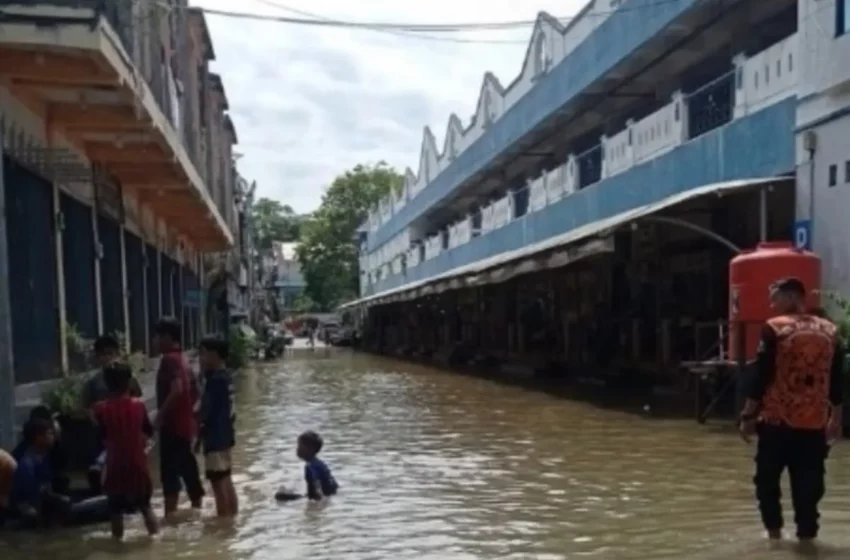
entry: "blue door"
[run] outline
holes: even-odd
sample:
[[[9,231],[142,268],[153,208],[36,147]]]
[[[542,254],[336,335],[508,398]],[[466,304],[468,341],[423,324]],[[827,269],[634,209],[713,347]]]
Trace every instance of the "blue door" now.
[[[147,289],[147,308],[149,327],[151,331],[160,318],[160,313],[159,308],[161,296],[159,283],[160,275],[158,252],[152,245],[145,244],[147,268],[146,267]],[[150,337],[153,332],[149,332],[145,335]]]
[[[45,380],[56,376],[60,367],[60,331],[58,317],[57,279],[55,254],[53,188],[48,181],[30,172],[4,156],[3,166],[7,225],[7,238],[9,255],[11,320],[13,332],[13,350],[16,383],[24,383]]]
[[[163,253],[161,257],[162,301],[162,312],[163,316],[174,316],[174,307],[173,268],[173,261]]]
[[[134,352],[146,352],[148,336],[146,327],[147,307],[145,299],[144,282],[144,246],[140,238],[134,234],[125,230],[125,246],[129,302],[128,302],[130,325],[129,341]]]
[[[100,270],[104,328],[104,334],[116,335],[124,332],[123,303],[123,291],[121,271],[121,261],[120,238],[122,229],[118,223],[100,214],[97,219],[99,239],[103,249],[103,256],[100,263]]]
[[[63,242],[63,260],[66,300],[66,310],[67,322],[75,327],[81,336],[87,339],[94,339],[97,335],[97,313],[95,279],[95,256],[94,235],[92,221],[92,208],[62,192],[60,196],[61,211],[64,219]]]

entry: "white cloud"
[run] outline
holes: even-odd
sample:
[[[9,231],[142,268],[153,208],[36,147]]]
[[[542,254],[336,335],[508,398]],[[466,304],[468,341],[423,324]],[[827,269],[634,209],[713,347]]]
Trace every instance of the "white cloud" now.
[[[359,163],[371,163],[384,160],[403,171],[407,165],[416,170],[424,125],[431,127],[441,147],[449,115],[455,111],[465,125],[474,111],[484,72],[490,69],[506,87],[518,74],[532,28],[509,31],[438,35],[455,39],[501,41],[506,43],[461,43],[425,40],[395,34],[236,19],[210,14],[206,16],[217,58],[213,68],[222,75],[239,137],[240,171],[246,178],[258,180],[259,195],[277,199],[304,213],[318,206],[324,187],[339,173]],[[538,0],[527,4],[510,0],[434,0],[423,2],[316,0],[193,0],[193,7],[290,17],[295,14],[270,6],[275,3],[333,18],[355,21],[443,23],[533,20],[540,10],[562,18],[578,12],[585,0]]]

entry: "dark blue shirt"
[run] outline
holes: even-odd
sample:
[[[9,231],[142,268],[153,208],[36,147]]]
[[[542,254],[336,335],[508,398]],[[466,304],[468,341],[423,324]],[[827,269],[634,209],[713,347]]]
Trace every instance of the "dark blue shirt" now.
[[[39,503],[42,492],[50,489],[52,478],[49,462],[46,458],[27,452],[17,459],[18,465],[14,475],[10,503],[17,505],[27,504],[34,505]]]
[[[305,462],[305,479],[307,486],[307,498],[314,500],[319,499],[323,496],[331,496],[336,494],[338,490],[338,485],[326,463],[316,457]],[[317,485],[321,491],[322,496],[318,495],[316,491]]]
[[[204,390],[201,403],[201,433],[205,453],[210,453],[230,450],[235,444],[234,424],[235,420],[234,389],[231,374],[226,370],[214,370],[203,373],[205,377]]]

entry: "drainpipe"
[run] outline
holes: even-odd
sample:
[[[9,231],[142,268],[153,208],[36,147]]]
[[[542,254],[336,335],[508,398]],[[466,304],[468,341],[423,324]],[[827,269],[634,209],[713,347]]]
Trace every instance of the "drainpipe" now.
[[[815,210],[815,194],[816,166],[815,158],[816,148],[813,142],[808,150],[809,160],[809,218],[813,229],[814,226]]]
[[[95,297],[97,321],[97,331],[98,335],[104,335],[104,327],[101,272],[101,260],[103,257],[103,247],[100,240],[98,224],[98,208],[99,204],[97,183],[98,179],[94,166],[92,164],[91,171],[91,182],[94,193],[94,201],[91,207],[91,220],[95,250],[94,263]]]
[[[15,443],[15,386],[13,344],[10,298],[8,248],[6,229],[5,187],[3,158],[0,156],[0,346],[3,350],[0,354],[0,445],[6,449],[11,449]],[[0,155],[3,152],[4,127],[0,116]]]

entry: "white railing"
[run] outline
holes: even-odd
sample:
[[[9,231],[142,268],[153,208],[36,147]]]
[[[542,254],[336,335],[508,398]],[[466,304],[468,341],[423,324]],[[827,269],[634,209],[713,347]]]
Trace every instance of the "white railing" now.
[[[442,251],[442,236],[439,234],[437,234],[425,240],[425,260],[429,260],[434,258],[439,255]]]
[[[407,268],[409,269],[418,266],[420,263],[420,249],[419,245],[414,245],[407,250]]]
[[[797,33],[773,45],[767,49],[749,58],[739,54],[734,60],[736,70],[735,119],[762,109],[786,97],[795,94],[797,90],[800,42]]]
[[[634,165],[634,159],[632,146],[630,141],[633,122],[630,120],[625,130],[609,138],[602,137],[602,144],[605,156],[604,160],[603,177],[612,176],[628,169]]]
[[[545,173],[538,178],[527,181],[527,186],[529,193],[528,212],[534,212],[543,208],[547,205],[548,201],[547,196],[547,186],[546,182],[547,178],[547,174]]]
[[[492,208],[492,221],[491,223],[492,229],[500,228],[507,224],[514,218],[513,206],[513,195],[509,193],[509,194],[493,203]]]
[[[641,163],[651,158],[656,157],[678,146],[685,140],[683,133],[685,120],[682,113],[682,94],[678,91],[673,97],[673,101],[669,104],[634,124],[631,138],[635,164]]]
[[[472,230],[471,218],[467,217],[467,218],[456,223],[449,227],[449,240],[448,244],[450,249],[464,244],[469,242],[471,238]]]

